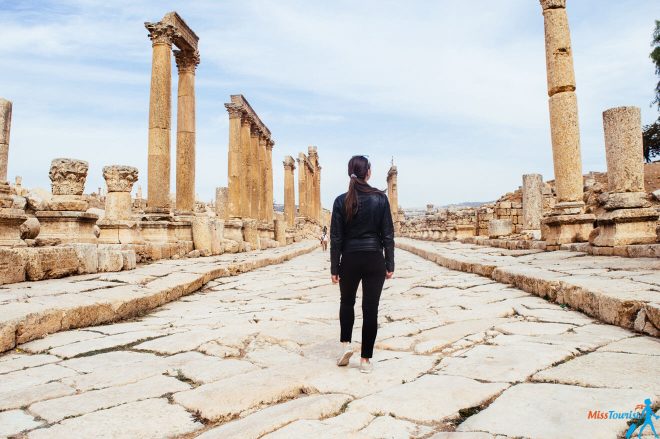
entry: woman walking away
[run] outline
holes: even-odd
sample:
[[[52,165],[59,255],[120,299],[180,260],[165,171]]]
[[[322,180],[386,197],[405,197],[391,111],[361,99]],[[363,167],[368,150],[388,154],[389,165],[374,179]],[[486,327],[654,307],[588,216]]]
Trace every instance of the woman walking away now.
[[[327,251],[328,243],[328,239],[327,226],[324,226],[322,232],[320,239],[321,246],[323,251]]]
[[[377,333],[379,300],[385,279],[391,279],[394,271],[394,229],[388,199],[384,192],[370,186],[367,182],[371,175],[371,165],[365,156],[353,156],[348,163],[349,187],[347,192],[337,197],[333,206],[331,225],[331,277],[333,283],[339,283],[341,296],[339,313],[343,351],[337,362],[338,366],[347,366],[354,349],[350,346],[354,321],[354,307],[358,285],[362,280],[362,308],[363,316],[360,371],[364,373],[370,373],[373,367],[370,361]]]

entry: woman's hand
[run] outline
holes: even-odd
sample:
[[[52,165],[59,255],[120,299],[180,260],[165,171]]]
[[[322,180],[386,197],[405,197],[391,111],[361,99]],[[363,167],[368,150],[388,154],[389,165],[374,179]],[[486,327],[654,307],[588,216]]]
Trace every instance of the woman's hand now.
[[[333,284],[337,284],[338,283],[340,279],[338,275],[331,275],[331,279]]]
[[[394,272],[390,272],[386,271],[386,275],[385,278],[388,279],[392,279],[393,277]]]

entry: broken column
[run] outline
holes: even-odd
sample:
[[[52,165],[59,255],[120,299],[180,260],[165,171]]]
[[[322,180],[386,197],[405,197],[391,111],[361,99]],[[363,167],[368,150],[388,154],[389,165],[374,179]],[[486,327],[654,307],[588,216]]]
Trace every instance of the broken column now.
[[[195,200],[195,70],[200,61],[199,52],[191,50],[176,50],[175,56],[178,72],[177,132],[176,169],[176,210],[184,212],[192,212]]]
[[[169,198],[170,190],[170,135],[171,113],[171,54],[173,39],[176,31],[173,25],[159,22],[145,24],[152,42],[152,64],[149,121],[148,175],[147,204],[148,208],[156,212],[167,210],[170,204]]]
[[[523,181],[522,190],[522,205],[523,227],[523,233],[530,235],[535,239],[540,239],[541,222],[543,211],[543,177],[539,174],[527,174],[522,177]]]
[[[107,194],[105,200],[105,216],[97,222],[101,232],[99,238],[99,242],[110,244],[134,244],[143,242],[137,220],[133,217],[132,210],[131,192],[134,184],[138,179],[138,169],[130,166],[115,165],[103,167],[103,174],[107,187]]]
[[[657,240],[656,231],[658,213],[656,209],[651,207],[644,187],[643,146],[640,109],[636,107],[620,107],[607,110],[603,114],[604,131],[607,163],[608,192],[600,198],[606,211],[598,217],[598,234],[593,240],[594,245],[600,247],[611,247],[635,244],[653,243]]]
[[[25,242],[21,238],[20,226],[25,222],[27,218],[23,210],[13,209],[13,200],[10,194],[10,186],[7,180],[8,158],[11,125],[12,105],[10,101],[0,98],[0,246],[24,246]]]
[[[394,223],[395,231],[399,232],[400,224],[398,218],[398,182],[397,184],[398,173],[397,168],[392,161],[392,164],[389,170],[387,176],[387,191],[393,223]]]
[[[540,0],[544,17],[547,75],[552,146],[557,202],[550,216],[543,220],[543,237],[549,250],[558,249],[561,244],[573,242],[582,242],[587,240],[595,219],[594,215],[584,214],[583,187],[577,102],[570,33],[566,8],[566,0]]]
[[[41,230],[38,238],[41,242],[49,244],[72,243],[97,243],[97,238],[94,232],[94,226],[98,219],[98,215],[86,212],[89,203],[83,196],[84,187],[88,170],[88,162],[80,160],[60,158],[52,160],[49,176],[52,183],[52,198],[48,206],[50,210],[38,211],[34,213],[39,221]]]
[[[284,214],[287,225],[291,228],[294,224],[295,218],[295,191],[294,180],[295,160],[290,156],[286,156],[283,162],[284,168]]]
[[[215,207],[216,217],[223,220],[227,218],[228,211],[227,207],[228,201],[228,187],[216,187]]]

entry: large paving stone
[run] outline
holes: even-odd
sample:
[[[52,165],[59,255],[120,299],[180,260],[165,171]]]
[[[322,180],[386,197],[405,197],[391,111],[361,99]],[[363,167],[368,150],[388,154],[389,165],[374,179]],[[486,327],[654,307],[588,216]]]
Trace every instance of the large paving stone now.
[[[599,351],[606,352],[611,352],[634,353],[638,354],[660,356],[660,341],[659,339],[642,336],[640,337],[634,337],[625,339],[611,343],[600,348]]]
[[[19,387],[15,389],[6,390],[0,393],[0,410],[5,410],[28,406],[30,404],[36,402],[73,394],[75,393],[75,389],[60,382],[55,381],[47,383],[35,385],[27,387]]]
[[[283,403],[268,407],[238,420],[227,423],[212,429],[199,436],[200,439],[256,439],[290,423],[302,419],[321,419],[336,414],[350,398],[345,395],[329,394],[327,395],[313,395],[294,399]]]
[[[250,409],[263,404],[271,404],[297,396],[308,386],[293,369],[287,372],[282,370],[264,369],[202,385],[195,389],[174,394],[174,401],[184,406],[190,411],[198,411],[203,418],[214,421],[230,419]]]
[[[102,351],[127,345],[143,340],[155,337],[163,334],[159,331],[155,331],[140,331],[124,333],[105,337],[87,340],[51,349],[49,353],[56,355],[62,358],[71,358],[80,355],[98,351]]]
[[[170,393],[187,390],[190,386],[174,378],[159,376],[154,376],[132,384],[85,392],[80,394],[58,398],[36,403],[29,407],[30,411],[52,424],[65,418],[73,417],[130,402],[157,397]]]
[[[39,366],[60,361],[58,357],[50,355],[37,355],[18,354],[14,355],[10,355],[5,357],[0,357],[0,374],[2,374],[27,368]]]
[[[65,420],[46,429],[33,430],[27,437],[31,439],[49,439],[59,437],[78,437],[83,438],[106,437],[131,439],[165,437],[173,437],[190,433],[201,428],[203,425],[193,420],[192,415],[185,411],[182,407],[168,403],[167,399],[159,398],[130,403]]]
[[[559,334],[565,333],[567,331],[576,327],[574,325],[558,323],[546,323],[534,322],[519,321],[515,322],[510,322],[498,325],[495,329],[506,334],[529,335],[534,336],[538,335]]]
[[[377,417],[365,428],[361,432],[361,433],[373,438],[410,439],[426,436],[433,431],[431,427],[416,424],[405,420],[400,420],[388,415]]]
[[[261,439],[280,439],[303,438],[315,437],[333,439],[373,439],[373,438],[359,432],[352,431],[348,428],[340,425],[324,423],[323,421],[302,420],[298,420],[262,437]]]
[[[76,375],[75,371],[65,367],[55,364],[47,364],[45,365],[31,368],[12,372],[2,375],[2,380],[0,380],[0,395],[5,393],[27,388],[52,381],[58,380]]]
[[[202,354],[198,352],[189,352],[175,355],[166,359],[169,368],[168,373],[174,376],[181,374],[187,378],[197,383],[204,384],[253,371],[260,369],[250,362],[236,359],[223,359]]]
[[[645,391],[651,395],[660,395],[660,377],[659,360],[657,356],[638,354],[607,352],[594,352],[571,360],[554,367],[535,374],[532,378],[538,381],[554,382],[591,387],[624,388],[637,389]]]
[[[449,419],[458,417],[458,410],[478,406],[508,387],[507,383],[484,383],[464,377],[441,375],[425,375],[414,381],[396,386],[355,401],[349,405],[351,410],[363,410],[371,413],[392,414],[397,417],[424,423],[439,422]]]
[[[513,382],[524,381],[533,374],[572,355],[572,351],[561,346],[538,343],[518,342],[514,344],[498,345],[478,345],[468,351],[461,356],[451,357],[443,359],[438,369],[445,374],[454,375],[495,382]]]
[[[11,411],[0,412],[0,437],[6,437],[16,435],[26,430],[30,430],[40,426],[42,423],[34,419],[33,417],[22,410],[9,410]]]
[[[615,438],[626,429],[626,419],[588,419],[588,411],[606,411],[613,410],[627,413],[651,395],[644,391],[628,389],[610,389],[577,387],[558,384],[519,384],[507,390],[486,409],[470,417],[457,428],[458,431],[477,431],[503,435],[510,437],[523,437],[533,439],[576,439],[591,438],[596,439]]]

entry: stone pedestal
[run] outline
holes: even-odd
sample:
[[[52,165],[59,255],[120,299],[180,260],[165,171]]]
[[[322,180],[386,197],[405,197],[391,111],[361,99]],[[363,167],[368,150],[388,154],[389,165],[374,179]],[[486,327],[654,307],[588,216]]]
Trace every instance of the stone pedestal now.
[[[192,221],[192,232],[194,247],[195,250],[199,250],[204,257],[213,254],[213,241],[214,225],[211,218],[205,215],[196,215]]]
[[[567,215],[553,215],[546,218],[542,221],[542,238],[546,243],[546,250],[558,250],[560,245],[578,242],[587,242],[594,227],[595,217],[593,214],[571,214]]]
[[[100,231],[99,242],[107,244],[143,244],[144,240],[141,235],[141,230],[138,222],[133,218],[131,192],[133,185],[138,180],[138,171],[135,167],[114,165],[103,167],[103,175],[106,181],[108,193],[105,198],[105,216],[97,222]]]
[[[242,233],[243,225],[243,221],[239,219],[227,219],[224,224],[224,239],[234,241],[240,244],[243,242],[243,231]]]
[[[643,149],[640,108],[634,107],[620,107],[607,110],[603,114],[606,153],[608,170],[608,193],[602,198],[606,212],[598,217],[598,235],[592,240],[592,244],[599,247],[610,247],[634,244],[645,244],[657,242],[656,228],[658,219],[657,209],[649,207],[644,186]]]
[[[228,218],[228,187],[217,187],[216,190],[215,203],[215,207],[216,217],[223,220]]]
[[[255,250],[260,249],[260,239],[258,229],[258,225],[257,220],[253,219],[243,219],[243,241],[247,242],[250,246],[251,250]]]
[[[95,233],[94,228],[98,219],[97,215],[91,213],[70,211],[38,211],[34,213],[40,224],[40,232],[38,238],[41,242],[54,244],[77,243],[97,243],[98,241]]]
[[[513,234],[513,225],[511,220],[498,219],[494,219],[489,221],[488,226],[488,234],[490,238],[496,238]]]
[[[25,214],[22,210],[14,209],[0,209],[0,247],[10,246],[11,247],[21,247],[26,245],[25,243],[21,238],[21,233],[20,226],[25,222],[27,218]]]

